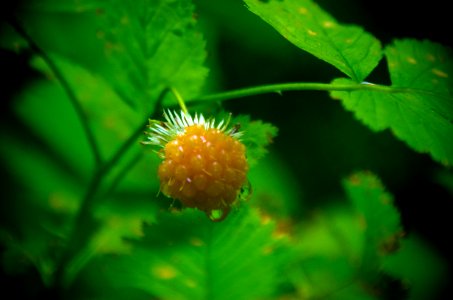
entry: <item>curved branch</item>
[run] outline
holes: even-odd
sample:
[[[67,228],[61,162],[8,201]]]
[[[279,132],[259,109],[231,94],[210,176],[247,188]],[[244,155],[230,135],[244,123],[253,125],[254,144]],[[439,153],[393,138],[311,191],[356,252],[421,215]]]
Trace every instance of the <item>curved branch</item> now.
[[[100,152],[95,139],[94,134],[91,129],[82,106],[76,96],[69,83],[64,76],[57,66],[45,51],[38,46],[31,37],[25,30],[18,20],[13,17],[9,19],[9,23],[20,36],[25,40],[26,40],[30,47],[37,55],[41,56],[55,76],[60,83],[62,87],[67,95],[79,119],[93,154],[96,165],[100,165],[102,161],[101,158]]]

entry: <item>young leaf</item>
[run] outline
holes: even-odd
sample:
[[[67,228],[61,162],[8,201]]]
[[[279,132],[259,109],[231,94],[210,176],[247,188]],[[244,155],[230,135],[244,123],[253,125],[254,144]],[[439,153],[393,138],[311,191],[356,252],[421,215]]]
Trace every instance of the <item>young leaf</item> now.
[[[295,246],[295,258],[289,271],[289,276],[300,298],[314,299],[323,298],[329,295],[329,299],[348,299],[360,283],[357,279],[357,266],[355,262],[360,260],[364,239],[355,214],[348,206],[334,206],[325,209],[302,223],[297,230],[295,238],[298,242]],[[362,291],[362,297],[366,299],[366,292]],[[336,295],[342,290],[342,295]]]
[[[208,71],[203,65],[205,58],[205,43],[202,36],[196,29],[193,7],[190,0],[152,0],[130,1],[111,0],[105,7],[105,11],[99,16],[101,27],[99,35],[105,42],[105,51],[109,63],[104,74],[113,85],[123,100],[136,107],[149,109],[162,90],[168,87],[176,88],[185,100],[196,96],[203,84]]]
[[[296,235],[298,243],[294,246],[296,253],[289,276],[301,298],[322,298],[337,299],[379,299],[376,295],[388,292],[385,285],[389,280],[381,271],[383,258],[397,250],[401,229],[398,212],[392,204],[392,198],[384,189],[378,178],[370,173],[361,172],[352,175],[343,183],[350,205],[337,205],[329,207],[314,215],[313,220],[307,220],[298,227]]]
[[[373,174],[364,172],[354,174],[344,181],[344,185],[348,198],[359,214],[365,236],[364,251],[363,249],[361,268],[363,272],[376,272],[380,263],[379,256],[383,255],[387,255],[397,250],[398,241],[402,234],[402,230],[400,222],[400,217],[399,213],[393,204],[393,197],[385,191],[383,186],[379,179]]]
[[[268,1],[252,0],[244,0],[250,10],[272,26],[285,38],[298,47],[331,64],[357,82],[364,80],[377,65],[382,57],[381,45],[378,40],[358,26],[344,25],[338,22],[331,16],[311,0],[285,0],[281,1],[273,0]]]
[[[397,40],[391,45],[387,47],[385,51],[392,81],[392,88],[385,91],[360,90],[347,92],[337,91],[331,93],[332,97],[340,99],[347,110],[353,111],[357,117],[374,131],[378,131],[390,128],[397,137],[404,141],[416,151],[430,153],[432,158],[445,165],[453,165],[453,144],[451,140],[453,133],[453,102],[452,87],[453,62],[450,49],[429,41],[420,41],[409,39]],[[337,79],[333,83],[346,84],[351,80],[345,79]]]
[[[98,270],[104,270],[98,275],[106,278],[114,287],[132,288],[145,291],[150,295],[160,299],[262,299],[272,295],[278,282],[277,263],[279,242],[273,237],[274,227],[272,222],[266,222],[254,211],[244,207],[230,215],[226,220],[216,223],[211,221],[201,212],[189,209],[179,213],[162,215],[157,224],[146,227],[144,240],[135,243],[131,255],[107,258],[98,261],[102,266],[93,266]]]
[[[241,136],[241,140],[247,148],[247,160],[249,165],[253,166],[262,158],[266,155],[268,151],[266,147],[272,143],[278,132],[278,128],[269,123],[266,123],[259,120],[254,121],[250,120],[250,116],[246,115],[241,115],[243,116],[238,116],[233,119],[234,123],[240,126],[239,130],[243,131],[243,135]]]

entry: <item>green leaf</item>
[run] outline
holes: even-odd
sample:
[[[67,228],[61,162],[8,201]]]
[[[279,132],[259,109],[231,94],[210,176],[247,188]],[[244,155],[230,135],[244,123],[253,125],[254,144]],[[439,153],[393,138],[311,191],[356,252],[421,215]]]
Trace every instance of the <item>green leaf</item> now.
[[[185,100],[196,96],[203,85],[208,70],[203,66],[206,54],[203,36],[196,29],[196,21],[194,17],[194,10],[190,0],[152,0],[130,1],[111,0],[99,16],[101,29],[98,34],[104,42],[108,65],[103,73],[114,86],[121,98],[131,105],[147,111],[153,106],[162,90],[168,87],[176,88]]]
[[[453,172],[452,172],[449,170],[439,170],[435,176],[435,181],[446,190],[449,194],[453,196]]]
[[[99,148],[102,158],[109,158],[116,152],[118,148],[143,122],[146,118],[141,116],[139,112],[133,110],[124,103],[112,89],[106,81],[101,77],[88,71],[88,70],[57,55],[51,55],[52,59],[69,84],[77,100],[83,108],[83,116],[84,120],[92,131],[96,140],[96,146]],[[49,138],[55,138],[56,148],[63,152],[68,147],[58,139],[56,135],[52,133],[55,127],[48,127],[49,121],[56,121],[63,122],[64,117],[58,116],[51,118],[43,119],[44,113],[37,114],[33,116],[28,115],[29,107],[23,105],[18,108],[23,118],[27,122],[35,122],[37,126],[46,128],[48,130],[43,133]],[[55,101],[64,102],[69,102],[67,95],[60,90],[59,83],[42,60],[38,58],[32,62],[35,68],[45,73],[50,80],[46,83],[52,86],[54,92],[58,94]],[[33,99],[34,105],[40,105],[42,100],[41,95],[30,94]],[[72,124],[78,124],[80,120],[72,119]],[[85,138],[79,136],[79,140],[84,140]],[[68,110],[74,110],[70,106]]]
[[[316,299],[325,297],[329,294],[329,299],[349,299],[361,283],[357,276],[357,267],[356,262],[360,260],[364,245],[364,237],[355,213],[351,208],[343,205],[328,207],[304,220],[295,230],[294,239],[298,241],[294,248],[295,256],[288,271],[290,280],[294,285],[299,298]],[[362,291],[362,297],[366,300],[366,292]],[[344,293],[338,295],[339,291]]]
[[[402,230],[399,212],[393,204],[393,198],[391,194],[387,193],[379,179],[375,175],[365,172],[352,174],[343,184],[349,199],[359,215],[362,230],[364,231],[365,239],[364,248],[361,260],[361,267],[363,272],[376,272],[379,268],[380,260],[380,256],[387,255],[397,250],[399,239],[402,235]]]
[[[156,204],[149,201],[149,199],[144,200],[134,199],[126,199],[131,201],[125,201],[125,199],[110,199],[96,206],[93,213],[96,220],[99,224],[91,238],[72,259],[66,268],[65,280],[71,282],[86,265],[94,257],[108,253],[117,255],[118,254],[130,253],[132,245],[124,240],[126,239],[140,239],[144,234],[142,228],[143,223],[151,223],[155,222],[156,210]]]
[[[278,132],[278,128],[273,125],[269,123],[263,122],[260,120],[251,120],[250,116],[246,115],[241,115],[234,118],[232,122],[240,126],[239,130],[243,132],[243,134],[240,139],[246,147],[247,160],[250,166],[256,165],[258,161],[266,155],[268,151],[267,147],[271,145]]]
[[[344,186],[349,203],[338,205],[331,205],[305,219],[294,231],[295,235],[294,240],[298,241],[294,248],[295,255],[288,272],[290,280],[293,284],[300,298],[314,299],[327,297],[331,299],[378,299],[377,295],[383,295],[390,291],[386,285],[392,279],[382,273],[383,259],[397,250],[401,233],[399,213],[392,204],[392,196],[385,191],[380,181],[375,175],[365,172],[360,172],[354,174],[344,181]]]
[[[0,149],[2,161],[13,176],[10,180],[17,185],[17,189],[13,189],[2,206],[1,215],[1,227],[2,236],[0,241],[6,249],[8,257],[4,261],[8,269],[14,272],[26,271],[28,267],[33,266],[39,273],[45,285],[51,285],[60,252],[65,245],[67,236],[71,229],[73,218],[80,204],[80,199],[83,192],[79,187],[80,179],[79,174],[70,168],[58,154],[47,151],[47,147],[40,145],[31,140],[22,139],[17,137],[9,137],[2,132],[1,137],[4,143]]]
[[[299,181],[294,177],[289,165],[285,160],[274,152],[271,152],[257,164],[251,168],[247,176],[250,182],[252,192],[250,200],[251,204],[267,214],[280,219],[290,217],[296,215],[298,211],[304,204],[303,191]]]
[[[409,296],[407,299],[415,300],[432,299],[434,295],[438,295],[440,290],[449,284],[449,280],[447,262],[444,257],[441,257],[437,251],[417,235],[412,234],[406,238],[401,240],[401,246],[399,251],[393,255],[385,257],[383,261],[382,267],[385,272],[403,279],[409,290]]]
[[[2,157],[8,157],[8,168],[23,175],[15,179],[24,190],[19,211],[34,211],[37,215],[33,219],[23,212],[17,213],[16,218],[24,225],[22,241],[15,242],[20,246],[14,247],[30,254],[29,258],[43,274],[45,281],[50,283],[54,274],[55,261],[47,262],[43,257],[52,250],[48,245],[52,239],[67,242],[74,225],[73,221],[87,188],[87,183],[92,176],[93,162],[86,138],[80,124],[81,120],[72,107],[66,94],[42,60],[36,59],[32,64],[48,76],[46,80],[38,80],[19,95],[14,108],[20,122],[36,136],[35,142],[41,147],[31,147],[30,142],[16,138],[3,139],[8,142],[0,150]],[[79,247],[81,251],[71,260],[66,270],[66,281],[70,282],[80,269],[94,256],[105,253],[122,253],[128,251],[128,246],[122,243],[122,237],[139,236],[142,221],[152,221],[156,210],[156,203],[150,201],[158,192],[158,183],[157,176],[149,176],[157,173],[157,160],[154,155],[145,155],[138,137],[136,143],[113,168],[111,174],[104,178],[101,195],[109,202],[99,204],[88,214],[96,220],[96,226],[87,225],[95,236],[72,248]],[[102,158],[109,159],[132,133],[146,120],[120,100],[103,78],[90,73],[85,69],[58,56],[51,54],[52,59],[72,88],[75,96],[83,108],[83,121],[88,123],[96,138],[96,146],[101,150]],[[34,244],[29,242],[39,238],[41,249],[33,250]],[[58,257],[65,248],[60,245],[59,253],[53,256]],[[46,262],[45,268],[41,266],[42,260]],[[42,228],[43,234],[34,228]],[[84,223],[89,224],[86,217]]]
[[[21,8],[25,10],[37,12],[58,13],[62,12],[65,13],[81,13],[87,11],[94,10],[100,7],[104,0],[40,0],[38,1],[27,1],[23,3]]]
[[[148,292],[152,296],[162,299],[261,299],[271,296],[275,290],[279,275],[276,266],[279,255],[279,241],[273,238],[274,227],[273,222],[263,219],[256,211],[243,207],[233,212],[223,222],[212,222],[201,212],[194,210],[184,210],[180,213],[164,213],[158,220],[157,224],[145,227],[145,237],[139,242],[135,242],[133,250],[130,255],[100,259],[92,267],[103,272],[91,272],[91,276],[104,277],[115,288],[132,288]]]
[[[427,152],[436,160],[445,165],[453,165],[453,144],[451,140],[453,133],[453,103],[452,86],[453,62],[450,49],[428,41],[420,41],[408,39],[396,41],[385,49],[392,81],[391,88],[384,90],[376,90],[336,91],[331,93],[332,97],[340,99],[347,110],[353,111],[358,119],[375,131],[379,131],[389,128],[399,138],[404,141],[415,150],[422,153]],[[348,79],[336,79],[333,84],[345,84],[350,83]]]
[[[360,27],[338,23],[334,18],[312,1],[308,0],[272,0],[268,1],[252,0],[244,0],[250,10],[272,26],[285,38],[298,47],[331,64],[357,82],[364,80],[377,65],[382,57],[381,45],[379,41]]]

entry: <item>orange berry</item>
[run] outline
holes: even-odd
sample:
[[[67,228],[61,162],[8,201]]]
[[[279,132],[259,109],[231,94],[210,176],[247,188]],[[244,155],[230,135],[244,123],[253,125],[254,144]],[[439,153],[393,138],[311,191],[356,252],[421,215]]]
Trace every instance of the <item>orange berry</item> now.
[[[201,125],[193,125],[186,128],[185,132],[177,137],[165,146],[165,158],[159,169],[159,176],[163,193],[168,196],[179,200],[188,207],[194,207],[207,212],[214,210],[228,208],[236,199],[239,191],[246,179],[244,175],[249,168],[245,158],[245,149],[238,144],[234,138],[215,128],[206,129]],[[172,169],[168,166],[177,166]],[[178,143],[178,147],[173,146]],[[224,149],[229,149],[227,153]]]
[[[214,121],[206,121],[201,115],[194,118],[183,112],[180,116],[175,113],[168,112],[165,116],[168,122],[166,125],[158,124],[150,125],[150,136],[148,144],[157,144],[163,147],[163,160],[158,170],[162,193],[167,196],[179,200],[187,207],[197,208],[210,215],[212,211],[219,210],[227,214],[232,204],[237,200],[241,187],[246,183],[247,177],[248,165],[245,154],[246,148],[237,138],[240,133],[227,130],[227,123],[214,126]]]

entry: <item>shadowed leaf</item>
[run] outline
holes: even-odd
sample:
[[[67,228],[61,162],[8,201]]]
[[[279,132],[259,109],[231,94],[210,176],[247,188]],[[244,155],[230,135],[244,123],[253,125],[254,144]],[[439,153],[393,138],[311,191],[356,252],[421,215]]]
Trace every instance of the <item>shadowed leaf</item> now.
[[[382,56],[381,45],[379,41],[360,27],[352,25],[344,25],[338,22],[313,1],[307,0],[285,0],[281,1],[273,0],[268,1],[250,0],[244,0],[250,10],[272,26],[285,38],[298,47],[331,64],[357,82],[363,81],[377,65]]]
[[[336,91],[331,93],[332,97],[340,99],[347,110],[353,111],[358,119],[375,131],[379,131],[389,128],[399,138],[404,141],[415,150],[422,153],[427,152],[437,161],[445,165],[453,165],[453,144],[451,140],[453,133],[453,102],[452,87],[453,62],[450,49],[428,41],[407,40],[397,40],[391,45],[386,48],[386,56],[388,61],[392,82],[395,92],[390,91],[386,92],[362,90],[348,92]],[[346,84],[351,80],[345,79],[337,79],[333,83]]]

